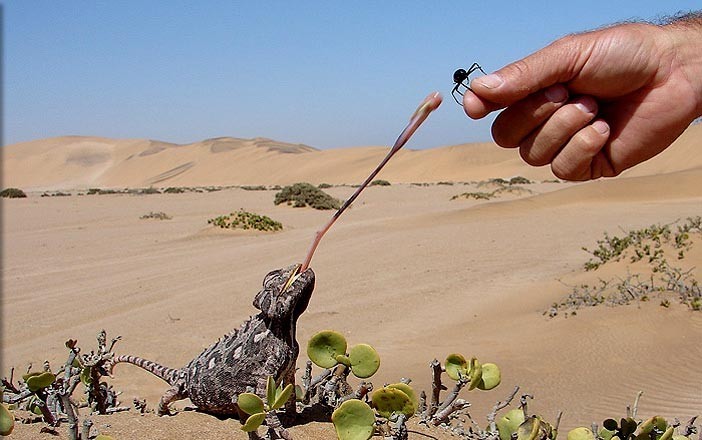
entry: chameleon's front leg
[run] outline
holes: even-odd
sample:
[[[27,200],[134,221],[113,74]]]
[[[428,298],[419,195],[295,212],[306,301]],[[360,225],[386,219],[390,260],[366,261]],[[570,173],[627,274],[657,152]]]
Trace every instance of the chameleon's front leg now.
[[[288,384],[292,384],[293,388],[293,391],[285,405],[285,414],[288,419],[294,421],[297,415],[297,409],[296,405],[297,399],[297,394],[295,390],[295,369],[294,367],[287,371],[284,375],[283,383],[287,386]]]
[[[268,428],[268,433],[270,438],[282,438],[286,440],[294,440],[290,434],[283,426],[275,410],[272,410],[266,413],[266,424]],[[266,396],[267,382],[267,375],[258,380],[256,390],[256,394],[260,396]]]

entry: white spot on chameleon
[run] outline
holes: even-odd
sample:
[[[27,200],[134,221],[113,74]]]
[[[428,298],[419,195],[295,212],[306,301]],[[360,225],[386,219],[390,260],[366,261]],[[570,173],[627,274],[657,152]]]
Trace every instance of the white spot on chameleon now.
[[[268,336],[270,332],[270,330],[266,330],[265,332],[261,333],[258,334],[254,336],[254,343],[259,343],[260,341]]]
[[[239,359],[241,355],[242,349],[242,347],[240,346],[236,348],[233,355],[233,359]]]
[[[216,363],[214,358],[211,358],[208,363],[208,369],[210,369],[214,368],[215,364]]]

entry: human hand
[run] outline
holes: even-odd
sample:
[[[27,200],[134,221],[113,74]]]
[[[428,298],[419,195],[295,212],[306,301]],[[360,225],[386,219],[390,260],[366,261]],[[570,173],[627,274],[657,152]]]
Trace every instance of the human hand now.
[[[470,118],[482,118],[492,111],[504,108],[494,121],[492,131],[495,142],[502,147],[519,149],[521,157],[534,167],[549,164],[557,177],[569,180],[585,180],[619,175],[622,171],[654,156],[669,146],[702,111],[702,22],[694,22],[690,26],[635,24],[620,25],[591,32],[564,37],[541,50],[492,74],[474,79],[463,97],[464,110]]]

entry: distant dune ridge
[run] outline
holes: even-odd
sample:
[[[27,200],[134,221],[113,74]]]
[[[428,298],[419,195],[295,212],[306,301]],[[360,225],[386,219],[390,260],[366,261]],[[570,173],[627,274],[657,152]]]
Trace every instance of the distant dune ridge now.
[[[315,183],[348,184],[359,183],[387,152],[387,147],[373,146],[323,150],[300,144],[292,144],[264,138],[245,139],[221,137],[183,145],[145,139],[113,139],[83,136],[64,136],[9,145],[3,149],[3,186],[37,190],[98,187],[191,186],[220,185],[288,184],[300,181]],[[532,168],[523,163],[516,151],[499,148],[490,143],[456,145],[431,149],[401,151],[382,173],[382,177],[392,182],[468,181],[519,175],[534,179],[553,178],[548,167]],[[697,141],[702,133],[702,124],[689,127],[676,144],[657,158],[630,171],[630,175],[640,176],[688,170],[702,167],[702,155]]]

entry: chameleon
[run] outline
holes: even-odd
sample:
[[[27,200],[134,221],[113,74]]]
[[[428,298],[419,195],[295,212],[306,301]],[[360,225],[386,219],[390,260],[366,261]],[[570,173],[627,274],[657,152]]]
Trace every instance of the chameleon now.
[[[259,396],[265,395],[266,383],[271,375],[277,383],[294,384],[296,360],[299,354],[299,346],[296,340],[296,330],[297,320],[307,307],[314,288],[315,275],[309,265],[320,240],[344,211],[358,196],[384,166],[405,144],[423,122],[443,102],[440,94],[432,93],[423,100],[385,158],[317,234],[303,263],[268,272],[264,279],[263,288],[255,297],[253,305],[262,312],[246,320],[241,327],[222,337],[181,369],[173,369],[139,357],[126,355],[114,357],[109,367],[110,372],[115,364],[124,362],[136,365],[163,379],[171,386],[160,399],[157,412],[161,415],[169,414],[169,404],[188,397],[199,410],[214,414],[244,416],[236,404],[237,396],[252,389]],[[270,428],[280,431],[285,439],[290,435],[282,429],[275,413],[271,411],[266,416]],[[295,399],[294,394],[286,404],[286,413],[295,414]]]
[[[109,371],[118,363],[129,363],[142,368],[167,382],[171,387],[161,397],[157,411],[159,415],[170,415],[169,406],[172,402],[187,398],[201,411],[213,414],[242,416],[235,402],[239,394],[253,390],[258,396],[265,396],[266,383],[269,376],[275,377],[277,383],[294,384],[296,362],[299,352],[299,345],[296,339],[297,320],[307,307],[315,285],[315,275],[311,267],[299,273],[300,265],[293,265],[269,272],[264,278],[262,289],[254,298],[253,304],[260,312],[247,320],[238,328],[225,335],[203,351],[186,365],[178,370],[135,356],[125,355],[115,356],[109,366]],[[286,405],[287,412],[295,410],[294,394]]]

